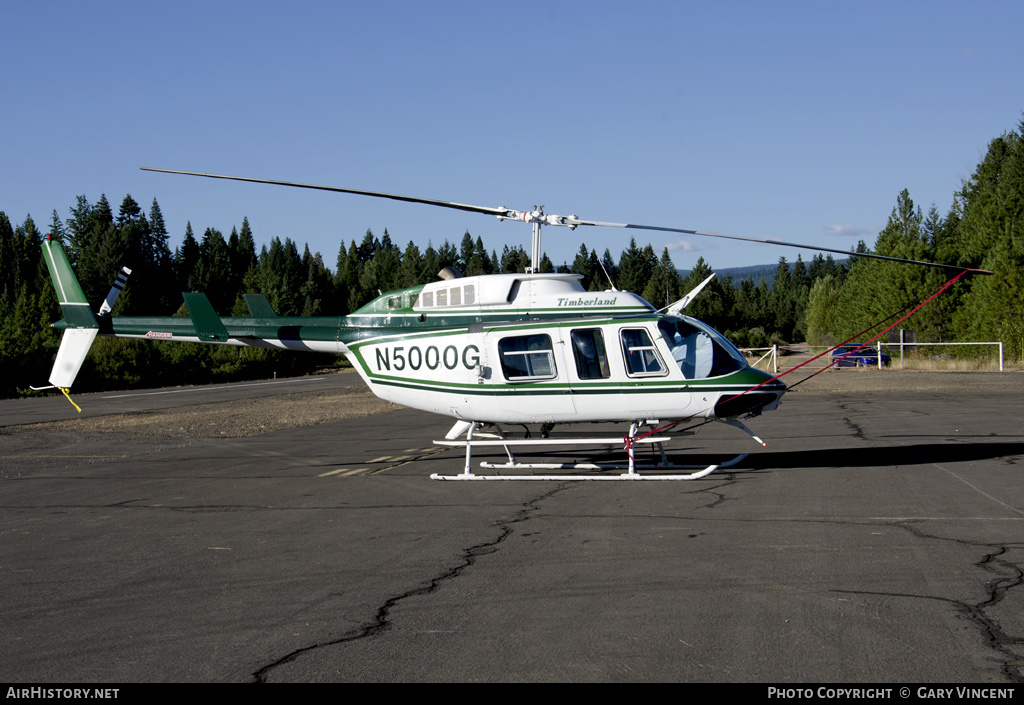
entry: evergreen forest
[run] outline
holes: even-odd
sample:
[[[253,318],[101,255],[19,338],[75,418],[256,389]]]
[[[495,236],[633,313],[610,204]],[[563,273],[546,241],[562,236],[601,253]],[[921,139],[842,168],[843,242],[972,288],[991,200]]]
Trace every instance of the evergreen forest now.
[[[50,324],[62,317],[41,256],[41,239],[48,233],[62,240],[89,301],[102,302],[122,264],[134,270],[113,315],[187,315],[179,292],[203,291],[221,315],[249,315],[241,295],[262,292],[279,315],[345,315],[383,292],[433,281],[441,268],[449,265],[468,275],[525,271],[530,255],[518,246],[488,251],[480,237],[465,233],[457,245],[448,241],[422,250],[411,241],[401,250],[385,229],[380,237],[368,230],[359,241],[341,242],[333,272],[320,255],[286,237],[270,236],[260,248],[246,218],[228,235],[207,227],[198,238],[190,222],[174,249],[155,198],[147,212],[128,194],[115,211],[104,194],[93,204],[83,194],[62,217],[54,209],[50,222],[42,228],[29,216],[16,225],[0,210],[0,370],[0,397],[19,396],[46,382],[60,339]],[[933,203],[926,212],[902,190],[872,248],[862,241],[848,261],[820,255],[790,262],[780,257],[773,284],[717,276],[685,312],[719,329],[742,348],[803,341],[817,345],[837,343],[936,291],[949,276],[942,270],[855,257],[864,252],[992,270],[995,275],[964,278],[908,322],[919,342],[1003,341],[1008,360],[1024,355],[1024,120],[1016,128],[990,141],[985,156],[942,213]],[[77,391],[204,383],[302,373],[340,363],[337,357],[258,349],[98,338],[75,384]],[[582,245],[573,262],[555,266],[545,254],[540,270],[580,273],[586,290],[609,289],[608,276],[618,289],[639,293],[658,309],[680,298],[714,270],[702,257],[684,279],[665,250],[661,254],[632,240],[617,258]]]

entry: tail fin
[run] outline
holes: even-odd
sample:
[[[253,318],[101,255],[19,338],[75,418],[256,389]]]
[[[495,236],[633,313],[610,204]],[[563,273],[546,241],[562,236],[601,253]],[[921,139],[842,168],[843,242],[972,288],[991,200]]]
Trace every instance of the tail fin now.
[[[260,318],[274,318],[278,316],[266,296],[261,294],[245,294],[244,299],[251,317]]]
[[[75,276],[68,259],[59,241],[48,235],[43,244],[42,250],[60,306],[64,315],[62,339],[49,380],[52,386],[65,390],[71,386],[99,330],[99,325]]]

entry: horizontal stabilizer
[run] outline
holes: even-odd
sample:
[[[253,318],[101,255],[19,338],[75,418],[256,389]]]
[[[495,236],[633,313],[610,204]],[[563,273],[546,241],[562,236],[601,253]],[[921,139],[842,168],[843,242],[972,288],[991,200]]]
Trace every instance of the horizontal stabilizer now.
[[[255,318],[271,318],[278,317],[266,296],[262,294],[245,294],[244,299],[251,316]]]
[[[227,331],[206,295],[202,293],[182,293],[192,322],[197,335],[202,342],[226,342],[229,336]]]

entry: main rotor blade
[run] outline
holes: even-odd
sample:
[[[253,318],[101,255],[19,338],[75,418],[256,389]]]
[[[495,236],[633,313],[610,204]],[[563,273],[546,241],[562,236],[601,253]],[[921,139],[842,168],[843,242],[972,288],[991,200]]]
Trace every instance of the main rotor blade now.
[[[834,253],[848,257],[859,257],[919,265],[950,270],[958,272],[967,271],[979,274],[993,274],[988,270],[974,269],[952,265],[867,253],[860,253],[818,246],[787,242],[773,239],[762,239],[687,229],[648,225],[579,220],[574,218],[568,224],[575,225],[600,226],[677,233],[698,236],[718,238],[803,249],[815,251]]]
[[[369,196],[407,202],[425,204],[496,216],[502,219],[513,219],[544,225],[560,225],[574,228],[580,225],[645,230],[726,239],[833,253],[849,257],[858,257],[926,266],[959,272],[966,271],[979,274],[993,274],[990,271],[868,253],[857,253],[819,246],[794,243],[771,239],[762,239],[687,229],[648,225],[582,220],[572,216],[560,216],[546,215],[541,211],[523,212],[503,207],[487,207],[373,191],[263,179],[144,167],[140,167],[141,170],[228,180],[268,184]]]
[[[273,180],[193,172],[154,168],[140,167],[141,170],[166,173],[198,176],[202,177],[286,186],[309,189],[361,195],[383,198],[407,202],[427,204],[466,211],[498,216],[506,216],[510,209],[477,206],[437,200],[371,191]]]

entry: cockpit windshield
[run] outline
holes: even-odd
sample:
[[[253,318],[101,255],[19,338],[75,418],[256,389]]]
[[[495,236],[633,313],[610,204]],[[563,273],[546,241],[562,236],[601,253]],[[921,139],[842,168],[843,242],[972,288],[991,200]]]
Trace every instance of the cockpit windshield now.
[[[724,375],[746,367],[747,363],[741,352],[721,334],[700,321],[687,317],[679,318],[664,318],[658,322],[659,329],[677,365],[686,379],[699,379]]]

